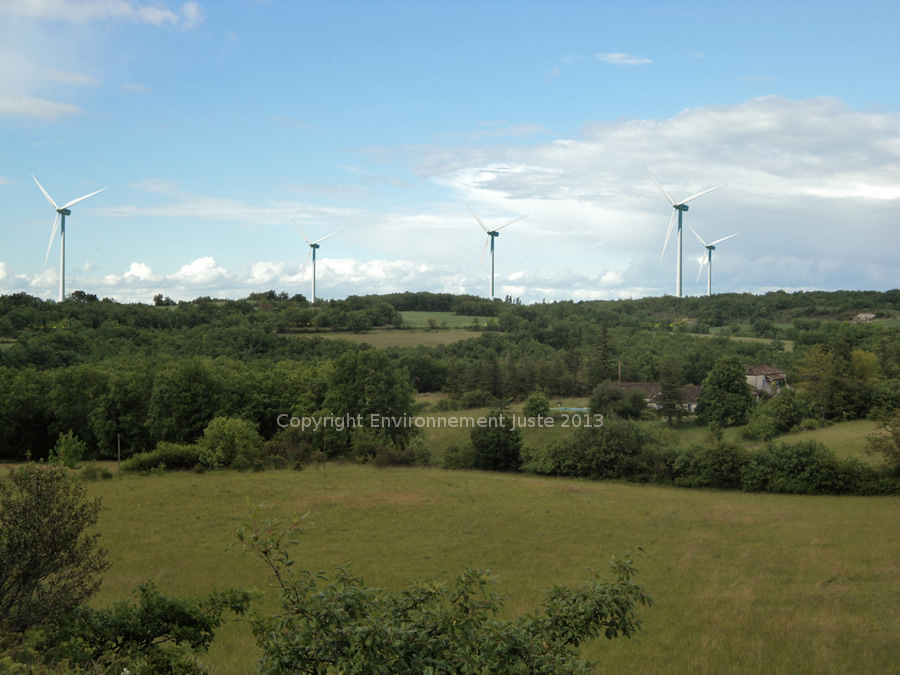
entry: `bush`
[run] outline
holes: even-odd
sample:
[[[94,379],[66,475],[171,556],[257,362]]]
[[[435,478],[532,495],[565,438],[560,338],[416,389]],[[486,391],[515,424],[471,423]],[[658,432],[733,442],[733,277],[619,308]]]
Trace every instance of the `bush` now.
[[[445,451],[443,459],[442,466],[447,469],[452,469],[463,470],[475,468],[474,448],[469,444],[461,446],[453,444]]]
[[[82,441],[70,431],[66,434],[60,433],[56,445],[50,452],[49,461],[54,464],[58,464],[71,469],[76,469],[84,456],[87,448],[86,444]]]
[[[748,460],[747,453],[741,446],[724,440],[712,433],[703,445],[693,447],[677,456],[673,464],[674,481],[676,485],[690,487],[704,487],[726,489],[736,489],[741,487],[742,471]]]
[[[523,414],[528,417],[547,417],[550,413],[550,404],[546,394],[542,391],[538,390],[530,394],[526,400],[523,409]]]
[[[8,481],[0,483],[0,628],[19,633],[29,629],[49,625],[90,598],[101,584],[100,574],[109,567],[105,551],[97,546],[98,534],[89,535],[85,532],[96,524],[100,508],[100,499],[87,501],[85,487],[68,479],[62,468],[29,464],[15,470],[10,469]]]
[[[261,465],[260,452],[264,443],[254,424],[241,418],[216,417],[207,425],[198,444],[200,451],[200,462],[209,469],[230,468],[244,471]]]
[[[392,672],[490,673],[494,672],[557,673],[591,672],[591,664],[579,658],[579,644],[603,635],[607,638],[629,637],[641,629],[635,608],[652,604],[653,599],[632,579],[635,572],[631,559],[612,558],[610,580],[596,574],[578,590],[555,587],[546,592],[542,611],[510,619],[500,618],[501,602],[489,588],[491,579],[487,571],[467,570],[450,582],[418,582],[399,592],[366,587],[363,580],[340,568],[328,575],[294,567],[288,548],[297,542],[288,539],[298,533],[299,520],[285,529],[277,520],[260,521],[253,510],[253,521],[237,533],[238,541],[272,573],[280,592],[280,610],[273,616],[256,616],[253,630],[263,654],[259,668],[264,672]]]
[[[795,443],[767,444],[764,448],[752,453],[742,470],[741,485],[744,490],[802,494],[841,494],[854,492],[860,480],[860,464],[856,462],[842,462],[823,444],[812,441],[803,441]]]
[[[147,473],[162,465],[171,470],[193,470],[200,462],[200,449],[198,445],[179,444],[161,441],[153,451],[137,454],[122,463],[122,469],[126,471]]]
[[[491,411],[484,426],[478,426],[472,429],[470,434],[473,456],[473,468],[492,471],[517,471],[521,463],[520,453],[522,445],[521,434],[519,428],[513,428],[509,418],[495,411]]]
[[[101,478],[104,479],[109,479],[113,478],[113,474],[104,467],[101,467],[94,464],[86,465],[81,469],[81,479],[88,481],[93,481]]]

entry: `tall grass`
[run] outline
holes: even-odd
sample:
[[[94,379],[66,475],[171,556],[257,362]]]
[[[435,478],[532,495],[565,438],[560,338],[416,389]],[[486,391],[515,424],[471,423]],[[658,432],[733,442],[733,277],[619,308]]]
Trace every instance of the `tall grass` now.
[[[585,652],[610,672],[895,672],[900,541],[897,525],[899,498],[811,497],[747,494],[430,469],[376,469],[368,466],[332,465],[295,472],[181,474],[123,478],[91,484],[91,491],[105,500],[99,528],[113,563],[97,601],[98,606],[126,596],[138,582],[152,577],[163,592],[192,596],[216,587],[235,585],[272,591],[263,567],[234,550],[224,551],[252,503],[266,502],[280,518],[310,512],[309,526],[294,554],[301,567],[323,569],[348,563],[371,584],[398,589],[414,578],[448,578],[468,566],[492,569],[512,615],[539,606],[542,590],[554,584],[577,584],[588,576],[588,567],[603,567],[610,555],[643,546],[638,579],[657,599],[656,607],[641,610],[646,626],[636,639],[593,643]],[[257,658],[248,625],[235,623],[221,632],[208,659],[213,672],[250,672]]]

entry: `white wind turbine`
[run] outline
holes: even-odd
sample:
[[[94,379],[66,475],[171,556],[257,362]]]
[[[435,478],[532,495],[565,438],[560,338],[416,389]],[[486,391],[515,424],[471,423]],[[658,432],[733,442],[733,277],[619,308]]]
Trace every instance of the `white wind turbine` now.
[[[675,202],[659,182],[648,169],[650,176],[672,206],[674,210],[670,219],[660,261],[661,262],[665,252],[672,230],[673,224],[677,215],[678,223],[677,246],[676,287],[676,296],[681,298],[682,294],[682,213],[690,209],[686,203],[723,186],[721,185],[708,189],[693,195],[679,202]]]
[[[699,280],[704,265],[708,264],[707,295],[711,295],[711,273],[712,251],[716,249],[716,245],[739,234],[739,232],[728,236],[715,241],[707,245],[696,231],[691,227],[690,229],[705,248],[706,252],[697,259],[700,266],[698,273],[697,280]]]
[[[61,254],[59,285],[59,302],[63,302],[65,295],[65,222],[66,216],[71,215],[70,207],[77,203],[97,194],[105,190],[105,188],[78,198],[69,202],[61,207],[57,205],[32,173],[32,177],[46,198],[54,208],[57,214],[55,218],[47,251],[44,265],[46,266],[58,226],[60,231],[60,244]]]
[[[491,270],[490,283],[490,293],[489,297],[493,300],[494,294],[494,262],[495,238],[499,236],[499,230],[521,220],[528,217],[527,215],[509,221],[495,228],[489,230],[475,213],[473,209],[466,202],[466,204],[473,216],[488,236],[488,240],[485,241],[485,246],[482,252],[482,258],[487,247],[489,240],[490,244]]]
[[[305,234],[295,222],[295,226],[309,246],[310,248],[306,262],[308,263],[311,255],[312,259],[312,293],[311,302],[315,304],[316,290],[316,250],[321,247],[318,245],[323,241],[340,233],[340,231],[331,234],[312,242],[307,238]]]

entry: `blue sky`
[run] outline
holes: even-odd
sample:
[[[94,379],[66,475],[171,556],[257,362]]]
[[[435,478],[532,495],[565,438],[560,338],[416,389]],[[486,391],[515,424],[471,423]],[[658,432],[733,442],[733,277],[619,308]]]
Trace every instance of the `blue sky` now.
[[[57,297],[60,241],[55,240],[44,265],[55,213],[31,178],[33,173],[59,205],[104,187],[105,191],[74,206],[66,226],[66,287],[124,301],[149,302],[157,292],[181,300],[199,296],[238,297],[267,289],[310,295],[311,271],[296,222],[312,240],[340,230],[318,250],[318,297],[420,290],[488,295],[489,260],[481,257],[486,236],[466,207],[467,202],[489,227],[528,214],[496,239],[496,294],[526,301],[636,297],[674,292],[676,250],[674,236],[660,260],[672,208],[648,176],[648,167],[676,200],[722,183],[726,186],[691,202],[684,229],[684,294],[704,294],[706,274],[696,280],[702,248],[688,224],[708,242],[738,232],[713,254],[713,291],[759,293],[774,289],[888,289],[900,286],[897,235],[900,216],[900,47],[896,38],[900,9],[895,2],[387,2],[64,0],[3,0],[0,14],[0,292]]]

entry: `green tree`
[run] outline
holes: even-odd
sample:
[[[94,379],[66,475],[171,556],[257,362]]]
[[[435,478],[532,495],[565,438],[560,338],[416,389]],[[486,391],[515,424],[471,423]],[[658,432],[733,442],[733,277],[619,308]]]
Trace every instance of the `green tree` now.
[[[261,450],[264,442],[252,423],[240,418],[216,417],[208,425],[198,443],[200,447],[200,461],[206,466],[212,468],[231,468],[246,470],[259,464]]]
[[[753,405],[753,396],[746,380],[745,370],[737,357],[727,356],[719,359],[702,383],[702,388],[698,401],[697,416],[705,424],[715,423],[723,426],[742,425],[747,422],[749,412]]]
[[[412,415],[413,393],[406,370],[394,365],[384,351],[371,349],[362,351],[344,353],[334,360],[327,392],[323,404],[323,409],[338,417],[359,418],[363,425],[377,429],[378,433],[386,435],[398,447],[404,448],[416,431],[412,425],[399,423],[395,424],[389,420],[402,420]],[[340,453],[345,454],[350,450],[350,434],[343,433],[338,440],[343,443]],[[377,425],[371,424],[373,414],[378,421]]]
[[[496,471],[518,471],[521,461],[521,453],[522,441],[519,428],[513,428],[512,421],[508,415],[504,415],[492,410],[486,418],[481,418],[485,424],[473,428],[470,434],[470,440],[473,447],[473,460],[474,468],[483,470]]]
[[[881,456],[889,470],[900,477],[900,410],[894,410],[890,416],[880,422],[878,431],[871,433],[867,439],[867,453]]]
[[[545,417],[549,415],[550,411],[549,401],[545,393],[541,389],[531,393],[526,400],[522,410],[525,416],[532,417]]]
[[[101,585],[100,575],[108,568],[105,551],[97,545],[98,534],[87,534],[87,530],[96,524],[100,508],[100,499],[87,500],[85,487],[69,480],[62,468],[28,464],[16,469],[10,469],[8,481],[0,482],[0,627],[15,633],[50,624],[88,600]]]
[[[396,593],[366,586],[362,580],[341,569],[329,575],[299,569],[290,556],[289,547],[296,544],[300,520],[285,528],[278,520],[260,520],[256,511],[252,523],[245,525],[236,535],[245,550],[263,562],[274,576],[280,593],[280,612],[270,616],[257,614],[253,625],[256,639],[263,652],[260,668],[265,672],[320,673],[330,672],[563,673],[592,673],[592,665],[579,657],[577,650],[582,643],[602,635],[609,639],[636,634],[642,624],[634,612],[641,605],[650,606],[654,599],[632,579],[636,569],[628,556],[611,560],[612,579],[595,576],[577,590],[555,587],[546,593],[543,613],[534,612],[511,620],[499,618],[502,603],[490,589],[489,573],[469,569],[450,582],[420,582]]]
[[[672,426],[673,419],[679,422],[685,412],[683,407],[684,397],[682,388],[683,382],[681,370],[674,360],[666,360],[660,370],[659,391],[656,401],[659,406],[656,412],[658,417],[666,419],[669,426]]]
[[[82,441],[71,431],[65,434],[60,433],[59,437],[55,446],[51,452],[50,459],[51,462],[57,464],[73,469],[77,468],[84,456],[86,451],[86,444]]]

